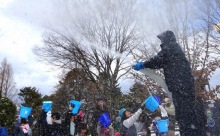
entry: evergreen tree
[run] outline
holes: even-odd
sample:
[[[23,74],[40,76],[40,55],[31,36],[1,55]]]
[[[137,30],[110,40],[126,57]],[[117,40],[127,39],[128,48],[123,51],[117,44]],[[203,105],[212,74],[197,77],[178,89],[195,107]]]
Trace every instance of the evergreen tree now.
[[[38,110],[38,106],[41,106],[42,102],[42,96],[39,92],[35,87],[25,87],[21,89],[20,88],[20,93],[18,94],[20,97],[20,99],[24,102],[21,105],[23,106],[32,107],[34,113],[37,108]]]
[[[10,136],[12,132],[12,128],[15,121],[16,109],[16,105],[9,99],[5,97],[1,97],[3,98],[0,98],[0,125],[5,125],[5,126],[8,130]]]
[[[54,94],[53,93],[50,97],[53,102],[53,110],[58,111],[63,111],[68,110],[68,105],[69,101],[73,99],[76,100],[80,100],[84,99],[86,102],[90,102],[87,105],[87,106],[91,107],[90,103],[92,104],[95,103],[95,97],[97,94],[97,92],[95,88],[94,83],[89,80],[88,81],[88,76],[86,75],[84,70],[79,68],[75,68],[67,72],[59,82],[59,84],[57,87],[57,89]]]

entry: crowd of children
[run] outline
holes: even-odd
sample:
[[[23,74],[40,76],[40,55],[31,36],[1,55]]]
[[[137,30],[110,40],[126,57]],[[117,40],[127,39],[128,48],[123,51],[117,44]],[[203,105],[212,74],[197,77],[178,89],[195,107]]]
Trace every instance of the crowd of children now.
[[[151,136],[151,130],[155,131],[156,136],[165,136],[169,133],[165,132],[159,132],[157,125],[157,120],[168,119],[168,115],[165,109],[162,105],[159,105],[157,109],[161,112],[161,116],[154,119],[155,120],[150,120],[149,116],[146,111],[145,103],[142,103],[137,111],[133,113],[128,109],[123,108],[119,110],[118,115],[114,120],[109,116],[110,120],[107,124],[103,124],[99,118],[104,114],[109,115],[109,110],[106,105],[103,99],[98,99],[97,104],[93,112],[95,120],[93,123],[94,128],[91,128],[85,120],[83,111],[79,109],[77,113],[72,113],[74,106],[70,106],[69,112],[64,117],[58,112],[53,112],[49,109],[43,107],[39,117],[38,117],[33,124],[33,119],[32,115],[29,115],[28,118],[22,118],[18,116],[14,125],[13,132],[13,136]]]

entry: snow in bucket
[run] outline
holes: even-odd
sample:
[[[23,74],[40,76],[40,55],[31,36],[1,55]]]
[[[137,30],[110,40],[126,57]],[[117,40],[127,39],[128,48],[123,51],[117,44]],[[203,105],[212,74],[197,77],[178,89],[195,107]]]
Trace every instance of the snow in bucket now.
[[[157,123],[158,130],[160,133],[164,132],[168,132],[168,120],[158,120]]]
[[[79,101],[74,100],[70,100],[70,104],[72,108],[73,108],[71,112],[74,114],[77,114],[80,108],[81,104],[81,102]]]
[[[53,110],[52,109],[52,101],[45,101],[41,102],[43,103],[42,107],[45,113],[46,112]]]
[[[151,111],[153,112],[158,108],[159,104],[157,101],[158,100],[154,100],[156,99],[151,95],[146,99],[145,103],[145,107]]]
[[[111,120],[109,114],[107,112],[103,113],[103,114],[99,116],[98,120],[101,125],[103,128],[107,128],[111,123]]]
[[[28,107],[27,107],[22,106],[21,108],[20,106],[20,117],[22,118],[26,118],[24,119],[29,118],[27,117],[31,114],[32,108]]]

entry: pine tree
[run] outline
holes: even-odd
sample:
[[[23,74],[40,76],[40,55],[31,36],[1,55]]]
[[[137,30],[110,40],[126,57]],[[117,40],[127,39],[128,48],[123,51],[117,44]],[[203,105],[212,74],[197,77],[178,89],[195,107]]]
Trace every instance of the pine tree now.
[[[11,135],[14,122],[15,122],[16,109],[16,105],[9,99],[5,97],[1,97],[3,98],[0,98],[0,125],[4,125],[8,130],[10,136]]]
[[[25,87],[21,89],[20,88],[20,93],[17,95],[19,95],[21,100],[23,100],[23,103],[20,105],[30,107],[34,110],[31,111],[34,112],[35,114],[35,112],[42,103],[42,96],[39,92],[35,87]]]

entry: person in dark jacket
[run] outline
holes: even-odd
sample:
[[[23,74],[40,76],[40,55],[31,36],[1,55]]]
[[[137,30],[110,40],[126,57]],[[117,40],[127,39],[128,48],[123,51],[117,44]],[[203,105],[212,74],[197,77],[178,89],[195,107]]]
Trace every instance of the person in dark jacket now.
[[[0,136],[10,136],[8,134],[8,130],[5,125],[6,124],[0,124]]]
[[[97,98],[96,100],[97,104],[95,108],[95,117],[96,119],[102,114],[106,112],[110,112],[108,110],[108,108],[105,103],[104,101],[105,100],[101,98]]]
[[[12,136],[19,136],[21,128],[20,130],[20,118],[18,114],[16,117],[16,119],[13,126],[13,132]]]
[[[108,135],[113,135],[114,129],[113,131],[113,127],[109,126],[108,128],[103,128],[101,124],[99,123],[98,119],[103,113],[108,112],[109,114],[109,111],[104,101],[104,99],[100,98],[99,98],[95,101],[97,101],[97,104],[95,109],[95,113],[96,125],[97,125],[96,130],[98,136],[102,136],[106,134],[103,134],[108,131],[110,134]]]
[[[28,123],[30,127],[32,127],[34,120],[34,119],[33,115],[29,115],[28,118]]]
[[[47,116],[47,112],[46,112],[43,110],[42,110],[38,119],[38,123],[37,124],[39,129],[38,134],[40,136],[46,136],[44,135],[48,134],[48,128],[49,130],[47,120],[46,121]]]
[[[148,60],[144,62],[139,62],[133,66],[133,69],[138,70],[143,69],[141,68],[159,69],[163,69],[164,71],[165,81],[167,85],[169,90],[172,94],[173,100],[175,106],[175,110],[176,120],[178,121],[180,128],[180,132],[181,136],[203,136],[204,134],[201,129],[200,126],[202,125],[198,125],[198,120],[194,109],[195,93],[194,78],[191,71],[190,65],[183,51],[177,42],[174,33],[168,30],[156,36],[162,41],[161,47],[161,51],[155,56],[149,60]]]
[[[52,116],[52,123],[50,133],[49,131],[49,136],[64,136],[64,131],[62,127],[61,117],[59,113],[57,112],[53,112],[51,118]]]

